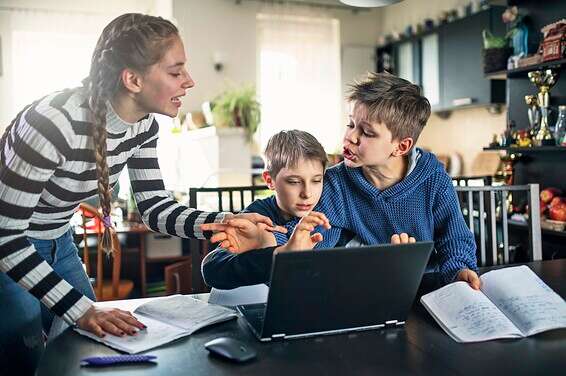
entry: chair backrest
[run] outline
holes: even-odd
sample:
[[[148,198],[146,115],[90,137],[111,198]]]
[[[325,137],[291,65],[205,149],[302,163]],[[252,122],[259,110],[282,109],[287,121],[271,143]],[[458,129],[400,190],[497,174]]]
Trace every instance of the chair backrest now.
[[[189,193],[189,206],[193,208],[198,208],[202,210],[238,212],[242,210],[249,204],[254,201],[259,192],[267,190],[267,186],[263,185],[253,185],[251,186],[225,187],[207,188],[190,188]],[[203,204],[208,207],[203,207]],[[202,200],[207,198],[209,200]]]
[[[227,211],[235,213],[242,211],[247,206],[256,199],[259,193],[268,190],[267,186],[263,185],[254,185],[250,186],[227,187],[207,188],[190,188],[189,193],[189,207],[207,211]],[[197,250],[197,252],[191,252],[192,266],[192,271],[200,271],[203,257],[207,254],[211,245],[209,241],[205,240],[190,240],[191,250]],[[199,293],[207,290],[200,272],[193,273],[192,282],[193,293]]]
[[[192,273],[191,260],[182,261],[165,267],[165,273],[166,295],[179,294],[192,294],[192,283],[191,279]]]
[[[490,186],[493,181],[493,176],[489,175],[480,175],[476,176],[453,176],[452,181],[454,186]]]
[[[477,186],[459,186],[455,187],[464,217],[470,229],[475,234],[478,251],[478,264],[481,266],[503,264],[507,264],[516,260],[510,260],[509,231],[509,223],[521,228],[528,229],[528,246],[529,250],[528,261],[542,260],[541,228],[540,221],[539,184],[529,184],[527,185]],[[510,208],[520,195],[526,196],[527,210],[527,223],[515,221],[509,218]]]
[[[103,292],[104,280],[104,257],[105,253],[102,247],[102,235],[104,231],[102,223],[102,215],[96,208],[89,204],[85,203],[81,203],[79,207],[82,213],[83,241],[83,258],[85,265],[87,274],[90,275],[90,269],[89,248],[87,242],[87,238],[89,234],[87,227],[87,219],[91,218],[95,218],[95,226],[90,232],[97,234],[97,264],[95,280],[95,293],[98,300],[102,300],[104,296]],[[111,297],[104,297],[107,300],[119,299],[120,272],[121,268],[121,255],[122,253],[120,243],[116,233],[112,231],[111,235],[114,251],[112,255],[113,260],[112,265],[112,274],[111,278],[112,282]]]

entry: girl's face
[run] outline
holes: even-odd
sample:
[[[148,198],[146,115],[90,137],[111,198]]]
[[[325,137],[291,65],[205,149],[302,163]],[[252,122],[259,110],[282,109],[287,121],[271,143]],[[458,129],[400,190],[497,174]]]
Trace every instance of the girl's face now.
[[[393,152],[398,147],[399,142],[393,139],[391,133],[383,123],[373,123],[368,120],[369,116],[367,106],[357,103],[352,108],[352,110],[343,141],[343,149],[344,163],[349,167],[377,167],[386,165]]]
[[[182,104],[181,99],[185,94],[186,90],[194,86],[194,82],[185,67],[186,61],[186,57],[183,43],[179,37],[175,36],[169,47],[160,61],[150,67],[143,77],[143,86],[141,91],[136,97],[139,106],[145,113],[158,113],[172,117],[176,117]]]

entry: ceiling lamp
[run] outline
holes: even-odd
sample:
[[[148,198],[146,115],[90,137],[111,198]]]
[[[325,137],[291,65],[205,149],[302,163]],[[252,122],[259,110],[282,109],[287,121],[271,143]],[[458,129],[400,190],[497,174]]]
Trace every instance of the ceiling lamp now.
[[[347,5],[358,7],[381,7],[386,6],[403,1],[404,0],[341,0],[339,1]]]

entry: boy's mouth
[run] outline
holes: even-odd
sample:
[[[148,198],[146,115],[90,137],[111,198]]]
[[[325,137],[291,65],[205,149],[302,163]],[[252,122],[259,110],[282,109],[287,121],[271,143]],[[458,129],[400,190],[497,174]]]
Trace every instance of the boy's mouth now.
[[[311,209],[312,207],[312,205],[308,204],[297,204],[296,207],[298,210],[303,211],[307,211]]]
[[[352,153],[352,151],[345,147],[343,149],[343,154],[344,158],[349,159],[347,160],[352,160],[356,158],[355,154]]]

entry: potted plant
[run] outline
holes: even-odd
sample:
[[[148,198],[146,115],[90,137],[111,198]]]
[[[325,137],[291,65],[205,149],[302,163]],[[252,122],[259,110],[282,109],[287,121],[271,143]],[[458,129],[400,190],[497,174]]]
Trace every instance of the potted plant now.
[[[507,68],[507,60],[513,51],[509,46],[508,36],[501,37],[495,36],[488,30],[483,30],[483,46],[484,68],[484,73],[489,73],[508,69]]]
[[[246,132],[247,140],[250,141],[257,130],[260,122],[261,111],[259,102],[256,99],[256,92],[254,86],[246,86],[228,89],[216,98],[212,109],[215,125],[222,127],[239,127],[244,128]]]

